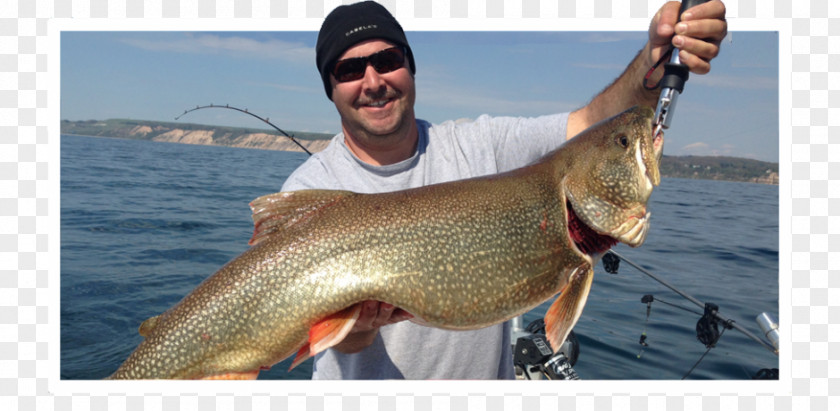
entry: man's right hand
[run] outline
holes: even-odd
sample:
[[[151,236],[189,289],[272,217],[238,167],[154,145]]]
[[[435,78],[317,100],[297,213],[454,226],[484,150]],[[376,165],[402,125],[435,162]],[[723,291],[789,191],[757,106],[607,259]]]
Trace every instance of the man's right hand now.
[[[356,353],[371,345],[375,338],[380,327],[391,324],[407,320],[413,318],[411,314],[390,304],[372,300],[361,302],[362,308],[359,317],[350,332],[343,341],[333,347],[340,352],[347,354]]]

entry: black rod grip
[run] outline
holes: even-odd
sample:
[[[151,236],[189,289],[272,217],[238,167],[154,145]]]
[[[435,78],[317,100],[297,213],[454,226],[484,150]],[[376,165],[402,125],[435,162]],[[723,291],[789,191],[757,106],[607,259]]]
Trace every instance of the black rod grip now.
[[[670,88],[682,93],[685,83],[688,79],[689,75],[689,71],[686,65],[681,63],[679,64],[669,62],[664,65],[665,69],[665,73],[660,83],[660,87],[665,88]],[[682,0],[678,17],[678,20],[685,10],[697,5],[708,2],[710,0]],[[676,49],[674,52],[678,52]]]
[[[679,9],[678,21],[680,20],[680,16],[688,9],[694,6],[708,2],[709,0],[682,0],[680,10]]]

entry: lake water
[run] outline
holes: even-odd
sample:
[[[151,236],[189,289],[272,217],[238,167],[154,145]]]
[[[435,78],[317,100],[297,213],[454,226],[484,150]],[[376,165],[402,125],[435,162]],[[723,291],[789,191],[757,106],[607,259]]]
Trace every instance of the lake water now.
[[[261,195],[278,191],[287,175],[306,159],[307,154],[61,135],[61,379],[101,379],[113,372],[142,339],[136,331],[142,321],[166,310],[225,263],[246,249],[253,230],[248,202]],[[620,244],[616,251],[701,301],[718,304],[721,313],[760,336],[754,318],[763,311],[778,315],[778,186],[696,180],[664,179],[651,200],[652,224],[646,243],[635,250]],[[696,339],[695,326],[703,310],[624,263],[618,275],[607,274],[599,263],[589,300],[575,331],[582,347],[575,369],[582,379],[681,379],[707,349]],[[749,379],[761,368],[778,368],[778,358],[736,330],[728,330],[688,378],[693,379]],[[289,359],[260,374],[260,378],[307,379],[311,372],[311,359],[288,374]],[[642,296],[648,294],[691,311],[655,301],[647,324]],[[525,324],[542,316],[550,301],[525,316]],[[648,347],[640,354],[639,336],[646,329]]]

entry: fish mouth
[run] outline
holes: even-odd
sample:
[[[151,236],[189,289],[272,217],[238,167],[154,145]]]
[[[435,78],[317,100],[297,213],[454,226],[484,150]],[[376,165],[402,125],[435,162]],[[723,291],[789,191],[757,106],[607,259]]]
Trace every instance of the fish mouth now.
[[[619,240],[609,235],[599,233],[587,225],[576,213],[571,203],[567,200],[566,204],[567,216],[567,229],[570,237],[574,245],[582,254],[590,256],[598,255],[607,251],[613,246],[617,244]]]
[[[638,247],[645,241],[650,225],[650,213],[645,211],[643,207],[636,210],[620,225],[606,233],[602,233],[587,224],[575,211],[571,201],[566,200],[567,216],[567,228],[569,236],[577,250],[585,255],[592,256],[601,255],[620,242],[633,247]]]
[[[642,155],[646,170],[645,169],[645,174],[649,182],[654,186],[658,186],[661,179],[659,168],[664,146],[664,129],[658,125],[652,125],[652,136],[651,143],[652,158],[647,158],[650,154],[643,150]]]

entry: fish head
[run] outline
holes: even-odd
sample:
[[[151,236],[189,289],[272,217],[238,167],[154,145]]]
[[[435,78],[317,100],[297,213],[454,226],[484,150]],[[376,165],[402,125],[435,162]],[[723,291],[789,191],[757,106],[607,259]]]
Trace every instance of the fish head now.
[[[647,203],[654,187],[660,183],[659,165],[663,147],[663,135],[653,136],[653,110],[649,107],[637,106],[596,124],[569,141],[572,150],[570,164],[566,169],[563,184],[571,229],[573,225],[572,219],[577,219],[598,236],[613,239],[612,243],[588,253],[602,252],[619,241],[634,247],[641,245],[647,235],[650,215],[647,211]],[[607,239],[601,243],[610,243]]]

